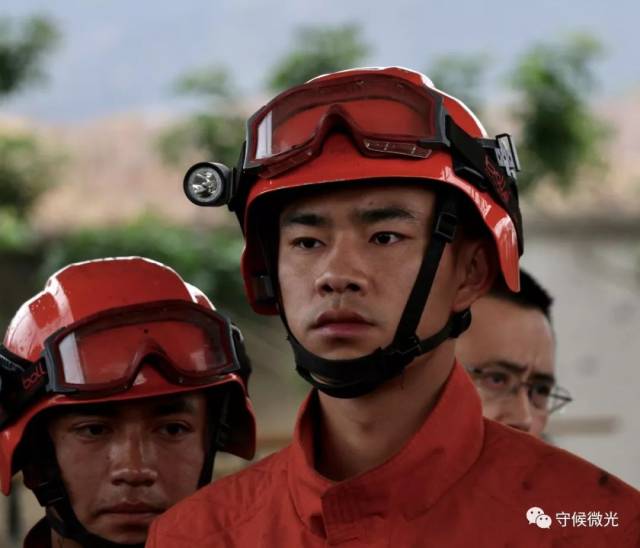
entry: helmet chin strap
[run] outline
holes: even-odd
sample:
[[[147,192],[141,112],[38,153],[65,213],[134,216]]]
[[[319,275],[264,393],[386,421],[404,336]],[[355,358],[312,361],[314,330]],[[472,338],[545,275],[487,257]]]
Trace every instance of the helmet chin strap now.
[[[68,538],[74,540],[84,547],[89,548],[144,548],[144,543],[127,544],[112,542],[105,538],[90,532],[83,526],[77,518],[67,498],[65,500],[46,507],[46,518],[51,528],[64,538]]]
[[[453,242],[457,225],[456,200],[450,191],[437,198],[434,228],[415,282],[402,314],[393,341],[385,348],[380,348],[363,357],[345,360],[334,360],[326,359],[312,353],[302,346],[293,335],[283,314],[282,315],[288,334],[288,339],[293,349],[297,372],[317,389],[331,396],[341,398],[353,398],[368,394],[390,379],[399,375],[415,358],[432,350],[449,338],[456,338],[470,326],[472,312],[468,309],[451,315],[445,325],[435,334],[421,341],[416,333],[446,244]]]
[[[72,507],[66,488],[63,483],[52,440],[46,432],[42,432],[38,442],[46,444],[40,450],[36,482],[30,481],[28,487],[32,489],[38,501],[46,510],[46,519],[51,528],[64,538],[72,539],[87,548],[144,548],[145,543],[117,543],[88,531],[77,517]],[[231,395],[229,390],[223,390],[219,408],[211,403],[208,407],[208,415],[211,427],[203,464],[198,481],[198,489],[211,482],[216,452],[225,447],[230,434],[229,413]]]
[[[28,486],[34,493],[39,502],[46,510],[46,518],[49,526],[62,537],[71,539],[77,542],[82,546],[88,548],[143,548],[145,543],[136,543],[132,544],[116,543],[88,531],[78,519],[73,509],[67,492],[63,482],[55,454],[55,449],[52,441],[48,434],[44,434],[38,442],[46,444],[41,449],[37,465],[40,469],[37,473],[38,477],[34,485],[30,480]]]

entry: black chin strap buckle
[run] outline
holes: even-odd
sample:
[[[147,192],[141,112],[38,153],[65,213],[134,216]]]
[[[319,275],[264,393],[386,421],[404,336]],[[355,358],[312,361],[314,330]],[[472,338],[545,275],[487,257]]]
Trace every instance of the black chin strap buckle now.
[[[398,345],[394,344],[388,351],[387,355],[392,358],[396,356],[405,360],[409,363],[412,359],[422,353],[422,346],[420,340],[415,334],[405,338],[406,344]]]
[[[56,479],[45,480],[34,487],[32,489],[40,505],[45,508],[62,502],[66,497],[66,492],[60,480],[56,478]]]
[[[223,450],[228,444],[231,438],[232,432],[231,426],[223,419],[221,419],[216,431],[214,443],[217,450]]]
[[[456,228],[458,223],[457,216],[454,214],[443,210],[439,215],[433,231],[433,235],[442,238],[449,243],[453,242],[456,232]]]

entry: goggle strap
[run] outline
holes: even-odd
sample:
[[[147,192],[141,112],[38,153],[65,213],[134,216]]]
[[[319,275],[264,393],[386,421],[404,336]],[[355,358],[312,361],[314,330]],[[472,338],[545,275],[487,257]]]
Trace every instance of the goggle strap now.
[[[14,354],[3,345],[0,345],[0,429],[4,427],[18,416],[45,392],[49,377],[46,367],[43,361],[32,362]]]
[[[447,121],[446,131],[447,137],[450,141],[454,168],[455,172],[469,181],[482,191],[489,191],[491,195],[502,203],[501,197],[494,195],[496,194],[486,174],[486,149],[495,149],[497,145],[495,140],[491,139],[475,139],[469,135],[450,118]]]
[[[227,205],[229,210],[235,213],[239,221],[241,229],[244,230],[243,217],[243,209],[242,205],[246,199],[246,192],[250,185],[241,185],[243,177],[248,175],[245,172],[244,165],[246,161],[246,153],[247,143],[246,138],[241,147],[240,153],[235,167],[231,170],[230,183],[232,187],[229,201]]]
[[[482,191],[487,191],[508,214],[515,226],[517,235],[519,252],[523,252],[522,220],[518,202],[518,191],[514,172],[521,170],[516,150],[509,134],[501,134],[495,139],[475,139],[469,135],[452,120],[448,119],[446,133],[451,142],[454,161],[454,169],[456,173],[468,180]],[[507,163],[511,164],[512,176],[498,160],[499,155],[511,155]],[[487,154],[490,150],[494,154]]]
[[[5,346],[0,343],[0,370],[9,371],[13,373],[21,373],[33,363],[13,353]]]

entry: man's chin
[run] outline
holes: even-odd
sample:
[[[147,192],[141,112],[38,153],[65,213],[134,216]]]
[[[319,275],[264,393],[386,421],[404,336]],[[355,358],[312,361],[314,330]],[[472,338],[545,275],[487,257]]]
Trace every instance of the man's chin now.
[[[117,544],[145,544],[148,533],[148,528],[139,530],[121,531],[109,531],[99,535],[107,540]]]
[[[160,514],[139,515],[131,514],[127,516],[125,515],[108,516],[106,523],[101,523],[99,527],[91,528],[91,532],[114,543],[121,544],[144,544],[152,521]]]
[[[368,356],[381,346],[370,340],[357,340],[341,338],[315,337],[305,341],[299,341],[305,349],[315,355],[328,360],[352,360]]]
[[[358,359],[367,356],[373,352],[372,350],[349,347],[337,348],[328,348],[324,347],[316,351],[309,349],[310,352],[324,359],[335,361],[352,360]]]

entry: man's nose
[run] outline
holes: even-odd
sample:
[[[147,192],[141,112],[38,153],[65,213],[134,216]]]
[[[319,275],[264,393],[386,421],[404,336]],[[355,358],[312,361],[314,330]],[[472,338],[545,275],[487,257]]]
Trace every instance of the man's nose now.
[[[362,294],[367,294],[369,284],[365,269],[356,243],[347,238],[343,238],[332,245],[327,255],[325,263],[321,266],[322,270],[316,280],[316,291],[321,295],[329,295],[335,293],[341,294],[350,292]]]
[[[503,404],[503,416],[501,421],[512,427],[526,432],[530,432],[533,424],[533,417],[531,403],[528,394],[528,387],[523,385],[518,388],[516,393],[506,395]]]
[[[115,441],[110,453],[112,461],[111,474],[111,480],[114,485],[125,484],[133,486],[150,486],[154,484],[158,477],[157,471],[152,465],[152,460],[151,449],[146,446],[144,438],[141,433],[133,432],[128,432]]]

